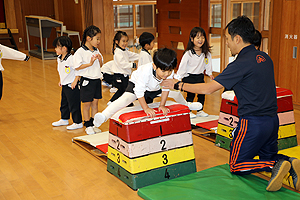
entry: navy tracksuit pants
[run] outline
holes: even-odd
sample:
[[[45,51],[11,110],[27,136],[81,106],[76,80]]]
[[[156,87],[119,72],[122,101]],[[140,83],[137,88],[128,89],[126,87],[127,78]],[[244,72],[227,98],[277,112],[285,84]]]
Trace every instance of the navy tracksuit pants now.
[[[277,145],[279,122],[277,114],[276,116],[244,116],[240,118],[238,125],[233,132],[233,138],[230,153],[230,170],[232,173],[241,175],[264,171],[270,172],[276,161],[281,160],[279,159],[288,160],[289,157],[278,153],[278,149]],[[259,160],[253,158],[257,155],[259,156]]]

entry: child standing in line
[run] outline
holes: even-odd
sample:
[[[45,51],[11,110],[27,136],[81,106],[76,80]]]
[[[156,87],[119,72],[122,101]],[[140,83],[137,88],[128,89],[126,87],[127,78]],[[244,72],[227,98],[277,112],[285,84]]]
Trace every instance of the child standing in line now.
[[[148,101],[152,102],[157,95],[161,94],[161,101],[158,110],[163,112],[164,116],[168,113],[168,109],[165,105],[168,96],[169,90],[160,88],[160,84],[163,80],[168,78],[172,78],[174,73],[173,71],[176,67],[177,61],[176,53],[172,50],[166,48],[160,49],[155,52],[153,58],[153,62],[140,66],[137,70],[132,73],[131,78],[126,89],[126,90],[122,96],[112,103],[101,113],[100,112],[95,115],[94,125],[98,127],[107,120],[115,113],[130,104],[137,99],[146,114],[150,117],[155,117],[155,113],[154,109],[148,107]]]
[[[52,123],[53,126],[61,126],[69,124],[70,113],[72,113],[73,124],[67,127],[68,130],[73,130],[78,129],[83,127],[82,120],[80,100],[80,92],[77,84],[80,77],[75,76],[75,71],[73,61],[73,57],[70,52],[72,48],[72,42],[70,38],[66,36],[62,36],[57,38],[53,41],[53,45],[55,48],[56,54],[58,55],[57,62],[58,63],[57,67],[58,73],[59,71],[60,80],[58,84],[62,88],[61,95],[61,104],[60,108],[61,114],[61,119],[58,121]]]
[[[139,59],[139,54],[132,52],[131,52],[126,49],[128,45],[128,36],[126,32],[121,31],[117,31],[117,32],[114,37],[113,42],[114,66],[113,64],[112,71],[114,72],[113,81],[114,86],[118,89],[117,91],[110,100],[108,104],[114,101],[120,97],[125,91],[127,87],[129,79],[130,74],[131,76],[132,68],[136,68],[136,64],[132,62]]]
[[[175,78],[185,83],[193,83],[191,84],[200,83],[204,83],[204,71],[213,80],[214,78],[212,74],[212,62],[210,50],[211,47],[209,46],[204,29],[200,27],[194,27],[191,31],[189,41],[186,49],[184,54],[182,58]],[[194,102],[195,93],[187,92],[186,100],[189,102]],[[205,95],[201,94],[197,94],[197,101],[204,105]],[[197,111],[197,116],[202,117],[206,117],[209,115],[202,110]],[[192,118],[196,117],[191,111],[190,117]]]
[[[93,25],[88,27],[84,30],[82,44],[80,48],[75,52],[74,57],[74,66],[77,71],[77,75],[81,76],[80,81],[80,98],[83,104],[83,110],[84,124],[86,133],[90,135],[100,131],[99,129],[94,128],[93,124],[94,116],[98,111],[98,100],[102,98],[102,94],[101,81],[102,76],[100,67],[101,67],[103,62],[103,58],[97,47],[100,43],[101,32],[99,28]]]
[[[4,71],[4,69],[1,63],[2,58],[5,59],[17,60],[22,61],[28,61],[29,59],[29,57],[25,54],[21,52],[5,46],[0,44],[0,99],[1,101],[3,90],[3,82],[2,71]]]
[[[145,64],[152,62],[152,57],[149,51],[153,49],[154,45],[154,39],[155,39],[154,35],[148,32],[144,32],[140,35],[139,40],[139,42],[142,47],[141,51],[140,51],[138,63],[138,67]]]

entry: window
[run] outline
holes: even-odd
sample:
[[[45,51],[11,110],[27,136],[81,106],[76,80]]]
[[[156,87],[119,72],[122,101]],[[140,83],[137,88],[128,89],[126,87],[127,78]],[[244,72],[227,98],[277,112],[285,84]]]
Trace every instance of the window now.
[[[221,4],[212,4],[211,7],[211,27],[221,28],[221,11],[222,7]]]
[[[117,28],[128,28],[133,27],[133,18],[132,9],[132,5],[114,5],[114,27]]]

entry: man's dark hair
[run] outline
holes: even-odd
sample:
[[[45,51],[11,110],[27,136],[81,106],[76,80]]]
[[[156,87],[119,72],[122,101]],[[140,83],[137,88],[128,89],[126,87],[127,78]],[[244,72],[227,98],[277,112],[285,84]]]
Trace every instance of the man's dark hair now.
[[[166,48],[162,48],[155,51],[153,57],[153,61],[156,66],[162,70],[167,71],[175,69],[177,65],[177,56],[176,52],[170,49]]]
[[[64,47],[64,45],[67,49],[67,52],[70,53],[72,49],[72,42],[70,38],[66,36],[61,36],[56,38],[55,38],[52,45],[55,47],[60,46],[60,47]]]
[[[252,43],[253,41],[253,37],[255,33],[255,28],[252,22],[248,17],[244,16],[239,16],[227,24],[226,29],[228,29],[228,32],[232,39],[237,35],[241,36],[241,37],[245,43]]]
[[[148,32],[144,32],[140,35],[139,40],[139,42],[142,47],[143,47],[143,49],[146,44],[150,45],[150,44],[155,38],[153,34]]]

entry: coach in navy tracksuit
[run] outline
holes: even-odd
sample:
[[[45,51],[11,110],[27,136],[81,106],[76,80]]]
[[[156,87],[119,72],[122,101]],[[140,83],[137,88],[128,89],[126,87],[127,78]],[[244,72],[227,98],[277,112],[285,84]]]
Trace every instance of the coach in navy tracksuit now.
[[[229,89],[233,89],[238,101],[238,112],[240,119],[237,127],[233,132],[233,138],[230,153],[230,169],[232,173],[241,175],[264,171],[272,172],[272,176],[266,189],[269,191],[276,191],[281,188],[284,177],[289,171],[293,178],[293,183],[296,189],[300,191],[300,160],[279,154],[277,145],[279,122],[277,114],[277,104],[276,89],[274,77],[273,63],[270,57],[266,53],[256,50],[253,44],[251,45],[255,31],[254,26],[250,19],[244,16],[240,16],[229,23],[226,27],[226,43],[231,51],[232,55],[237,55],[236,60],[229,64],[225,70],[209,83],[189,84],[178,82],[174,84],[174,80],[164,81],[162,87],[179,89],[195,93],[208,94],[223,88]],[[252,159],[259,154],[259,160]]]

